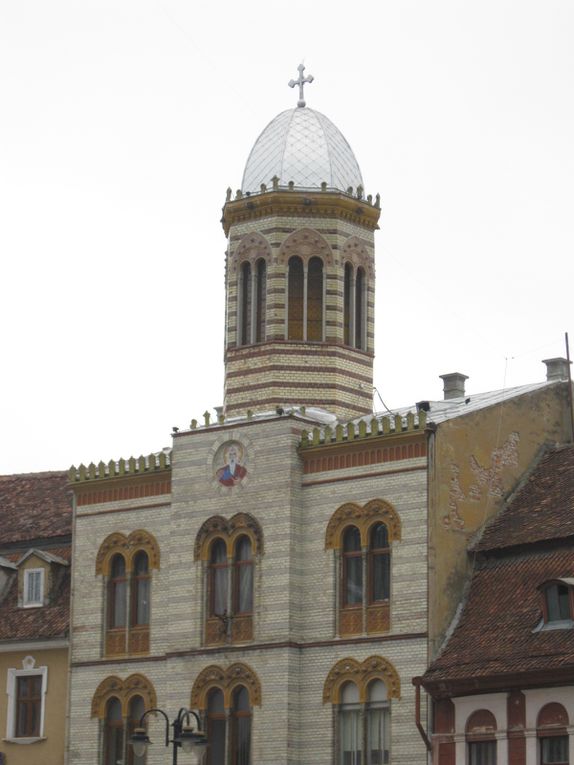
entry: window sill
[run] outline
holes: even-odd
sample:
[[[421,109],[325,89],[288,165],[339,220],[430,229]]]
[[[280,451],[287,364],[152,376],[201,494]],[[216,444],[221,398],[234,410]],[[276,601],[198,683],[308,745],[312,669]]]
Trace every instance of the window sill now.
[[[3,740],[4,742],[22,745],[32,744],[47,740],[46,737],[39,736],[41,737],[26,737],[4,738]]]

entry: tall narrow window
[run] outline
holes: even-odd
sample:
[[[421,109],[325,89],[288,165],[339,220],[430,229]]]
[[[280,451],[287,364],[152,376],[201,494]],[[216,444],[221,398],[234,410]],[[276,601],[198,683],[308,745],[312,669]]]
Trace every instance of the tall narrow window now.
[[[122,555],[115,555],[111,564],[111,574],[109,582],[108,617],[109,628],[114,629],[125,628],[127,623],[127,590],[126,567],[125,560]]]
[[[23,605],[27,607],[43,605],[44,575],[44,570],[40,568],[38,569],[27,569],[24,573],[24,590]]]
[[[36,737],[40,735],[41,710],[42,700],[41,696],[42,686],[42,677],[38,675],[29,675],[16,678],[16,729],[15,733],[16,737]]]
[[[255,342],[265,342],[266,332],[266,264],[264,259],[257,260],[257,283],[256,306],[256,324],[255,331],[256,333]]]
[[[562,736],[549,736],[540,738],[540,751],[541,755],[540,760],[541,765],[569,765],[569,738],[567,734]]]
[[[497,727],[495,717],[489,710],[481,709],[472,713],[468,719],[466,725],[466,735],[468,751],[468,761],[469,765],[496,765],[497,761],[496,734]]]
[[[367,760],[366,765],[385,765],[390,762],[389,753],[390,742],[389,727],[389,711],[387,699],[387,690],[385,684],[380,680],[374,680],[368,687],[367,720]]]
[[[345,263],[344,280],[344,345],[351,345],[351,301],[352,279],[353,268],[350,263]]]
[[[358,268],[356,273],[355,296],[355,347],[364,350],[365,346],[364,338],[365,334],[365,276],[363,268]]]
[[[226,733],[226,717],[224,703],[223,692],[218,688],[214,688],[209,693],[207,707],[207,737],[209,744],[207,748],[207,765],[225,765]]]
[[[304,272],[302,260],[298,256],[294,256],[289,259],[288,266],[288,339],[295,340],[303,340],[303,321],[304,311],[303,307],[304,299]]]
[[[308,269],[307,306],[307,340],[312,341],[323,341],[323,262],[319,257],[314,257],[309,260]]]
[[[234,573],[233,611],[234,615],[239,614],[251,613],[253,606],[253,571],[252,548],[250,538],[243,536],[238,539],[236,545]]]
[[[134,754],[133,747],[129,744],[131,735],[133,734],[136,728],[140,727],[140,721],[145,711],[144,699],[140,696],[135,696],[130,699],[129,706],[129,714],[127,730],[127,761],[128,765],[144,765],[145,761],[145,754],[139,757]]]
[[[149,624],[149,603],[150,579],[148,557],[144,551],[139,551],[135,557],[131,591],[132,605],[132,626],[143,626]]]
[[[239,686],[233,691],[232,705],[231,759],[232,765],[249,765],[250,761],[251,721],[251,713],[248,690],[244,686]]]
[[[571,620],[570,599],[570,592],[568,587],[563,584],[552,584],[546,588],[547,620],[549,622]]]
[[[252,303],[251,270],[251,266],[249,262],[245,262],[241,265],[240,278],[240,289],[241,311],[240,315],[241,327],[241,345],[248,345],[251,341],[251,317]]]
[[[227,561],[227,547],[223,539],[217,539],[212,544],[210,561],[209,594],[210,616],[219,616],[224,615],[227,611],[228,578]]]
[[[388,541],[388,535],[386,526],[381,523],[377,523],[371,528],[369,536],[368,568],[369,588],[369,603],[376,603],[388,600],[390,595],[390,551]]]
[[[343,578],[342,586],[343,606],[359,606],[363,601],[363,587],[361,542],[359,529],[352,526],[345,531],[343,541]]]
[[[361,709],[359,701],[359,689],[353,682],[347,682],[341,690],[341,703],[339,711],[339,758],[338,765],[362,765],[363,739],[361,721]]]
[[[124,726],[122,717],[120,700],[112,696],[107,703],[104,724],[104,756],[103,765],[116,765],[124,762]]]
[[[539,740],[540,765],[569,765],[569,737],[568,733],[569,723],[569,716],[567,710],[561,703],[551,702],[541,708],[537,717],[537,736]]]

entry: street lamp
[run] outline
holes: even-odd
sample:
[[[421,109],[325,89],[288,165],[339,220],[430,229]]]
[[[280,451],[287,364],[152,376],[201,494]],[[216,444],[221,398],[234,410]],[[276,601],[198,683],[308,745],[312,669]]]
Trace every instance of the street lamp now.
[[[165,718],[165,746],[173,745],[173,765],[177,765],[178,748],[181,747],[186,754],[194,751],[199,755],[203,752],[207,744],[207,736],[200,728],[200,720],[197,714],[191,710],[181,707],[177,716],[171,724],[167,715],[162,709],[151,709],[144,712],[139,722],[139,727],[135,729],[130,739],[135,756],[140,757],[144,755],[148,746],[151,742],[144,726],[144,721],[147,715],[154,713],[159,713]],[[191,724],[191,717],[195,718],[197,725],[196,730]],[[169,731],[170,725],[173,727],[173,738],[169,739]]]

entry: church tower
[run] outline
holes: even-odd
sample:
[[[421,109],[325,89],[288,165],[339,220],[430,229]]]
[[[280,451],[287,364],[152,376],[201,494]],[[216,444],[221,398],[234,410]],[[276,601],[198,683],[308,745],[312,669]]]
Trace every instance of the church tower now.
[[[374,236],[380,213],[379,197],[365,196],[360,169],[349,144],[335,125],[322,114],[306,106],[302,88],[314,78],[303,76],[304,66],[299,66],[299,79],[288,84],[299,89],[298,105],[277,115],[262,132],[249,154],[241,187],[233,197],[229,189],[221,223],[228,238],[226,271],[225,412],[226,417],[288,406],[315,406],[330,410],[341,419],[372,413],[374,334]]]

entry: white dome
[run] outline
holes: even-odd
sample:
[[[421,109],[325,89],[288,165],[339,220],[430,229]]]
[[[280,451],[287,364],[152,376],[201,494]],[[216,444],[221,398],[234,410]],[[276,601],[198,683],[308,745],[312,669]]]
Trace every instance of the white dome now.
[[[345,191],[350,187],[354,189],[363,184],[361,173],[357,161],[349,144],[335,125],[324,115],[307,107],[298,107],[279,113],[266,127],[255,142],[246,164],[241,191],[255,193],[260,191],[261,183],[271,187],[271,179],[276,175],[279,179],[279,186],[286,186],[291,182],[298,188],[319,189],[324,181],[327,187]]]

